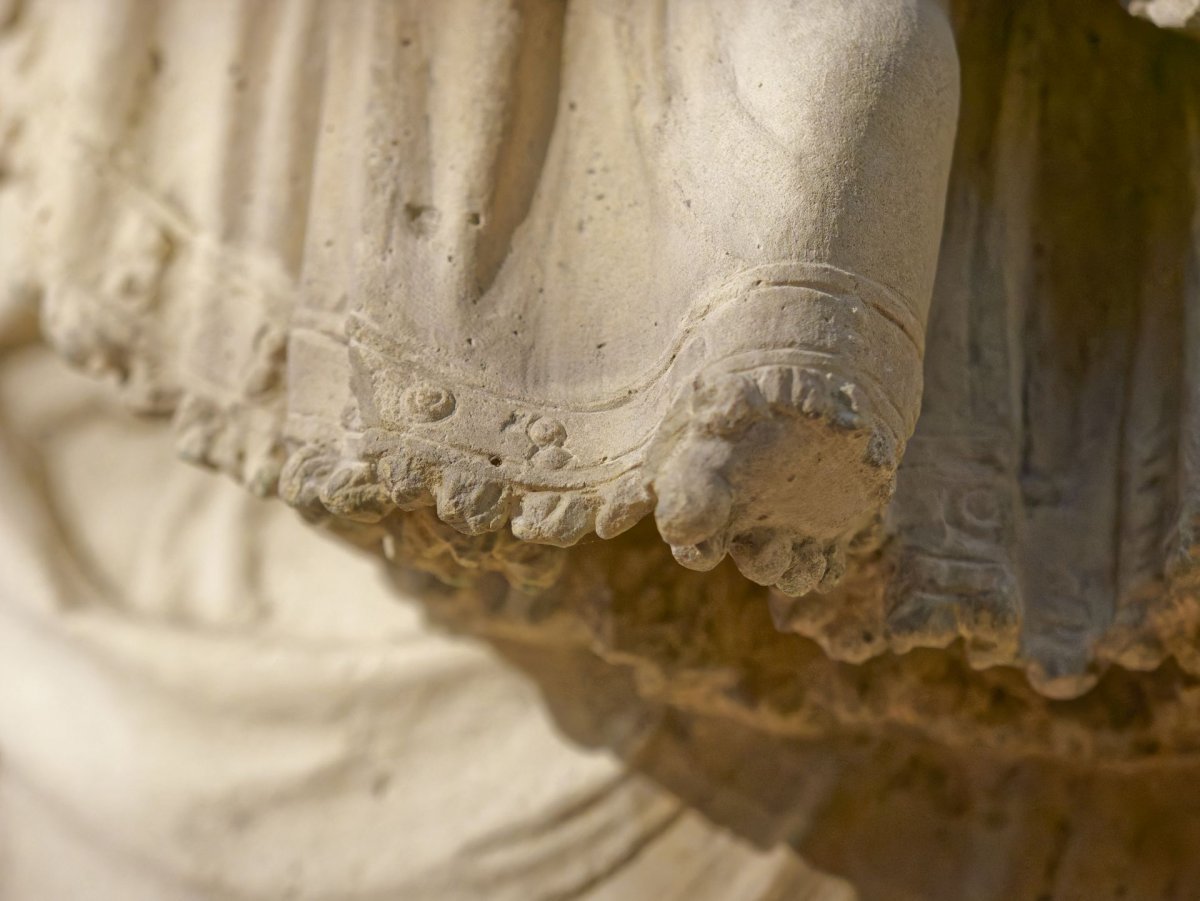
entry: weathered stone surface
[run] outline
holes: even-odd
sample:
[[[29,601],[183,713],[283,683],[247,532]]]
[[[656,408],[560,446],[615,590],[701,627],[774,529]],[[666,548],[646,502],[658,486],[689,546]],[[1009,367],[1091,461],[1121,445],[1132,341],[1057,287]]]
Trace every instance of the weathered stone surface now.
[[[721,729],[745,738],[744,758],[827,768],[789,795],[759,773],[742,788],[773,815],[708,813],[754,841],[802,846],[872,897],[1191,897],[1195,878],[1174,845],[1128,880],[1081,861],[1076,834],[1133,868],[1139,833],[1119,823],[1121,811],[1172,836],[1200,744],[1198,263],[1200,46],[1160,28],[1194,30],[1194,4],[1157,0],[1122,4],[1092,0],[814,0],[775,5],[744,0],[461,0],[370,3],[30,0],[0,6],[0,353],[25,355],[37,322],[60,356],[115,383],[133,409],[171,422],[176,453],[294,506],[307,522],[385,560],[396,596],[417,597],[441,624],[489,638],[630,766],[669,786],[681,753],[697,756],[685,798],[703,809],[724,784]],[[244,633],[257,653],[273,627],[306,629],[315,673],[347,627],[394,637],[388,612],[336,614],[323,603],[343,589],[290,582],[277,610],[255,592],[255,513],[228,511],[204,528],[205,480],[178,499],[154,544],[88,530],[98,549],[64,552],[64,536],[99,513],[49,513],[56,493],[85,495],[111,480],[110,507],[136,525],[155,484],[108,414],[99,431],[54,442],[29,427],[7,448],[15,503],[5,547],[21,548],[12,594],[56,598],[44,618],[78,647],[72,606],[88,599],[155,624],[105,650],[114,668],[149,656],[167,694],[200,690],[219,711],[238,692],[180,649],[208,631]],[[300,654],[244,678],[297,722],[308,671]],[[644,755],[606,734],[617,708],[681,731]],[[928,810],[936,827],[865,859],[858,840]],[[903,853],[940,847],[942,828],[961,836],[947,868],[905,869]],[[1013,815],[1004,862],[986,866],[966,848]],[[25,416],[42,401],[21,362],[7,403]],[[855,779],[904,797],[876,818]],[[1093,827],[1071,819],[1081,786],[1095,790]],[[339,704],[358,709],[360,683],[338,668]],[[231,893],[237,860],[218,857],[209,876]],[[358,648],[334,668],[388,667]],[[73,465],[30,464],[52,443]],[[285,569],[298,552],[286,541],[268,556]],[[1045,867],[1031,874],[1017,863],[1046,847]],[[813,791],[843,798],[819,817]],[[259,760],[239,745],[229,772]],[[16,770],[39,766],[34,743]],[[87,419],[94,400],[63,407]],[[209,822],[189,808],[185,832]]]
[[[350,520],[425,504],[467,535],[511,529],[522,540],[566,547],[599,529],[609,536],[651,513],[685,565],[713,566],[729,548],[750,577],[779,583],[811,543],[831,555],[888,499],[899,454],[917,419],[923,340],[956,113],[957,68],[949,26],[932,0],[825,2],[775,9],[752,3],[479,2],[342,4],[170,2],[28,4],[8,40],[25,67],[13,87],[31,110],[24,144],[37,193],[44,324],[54,345],[77,364],[114,375],[137,407],[173,414],[181,452],[269,493],[290,455],[285,497],[309,497]],[[816,583],[793,575],[785,583],[794,594]],[[764,541],[779,552],[769,565],[756,559]],[[388,482],[399,459],[404,483]]]
[[[172,415],[182,456],[229,471],[259,493],[280,492],[312,518],[364,523],[360,543],[394,533],[391,556],[461,582],[460,569],[507,572],[523,588],[551,585],[563,558],[519,543],[568,547],[595,531],[610,539],[652,512],[680,564],[705,571],[729,554],[745,576],[808,602],[773,601],[776,617],[846,660],[961,642],[973,666],[1017,665],[1049,696],[1078,696],[1113,662],[1137,670],[1192,662],[1191,220],[1196,51],[1103,5],[1080,2],[1061,17],[1034,3],[956,3],[952,19],[965,92],[936,282],[933,261],[956,90],[954,47],[934,5],[918,1],[773,13],[716,6],[686,17],[669,4],[518,4],[468,40],[451,37],[470,3],[371,9],[229,4],[200,54],[186,1],[153,10],[132,2],[84,5],[87,29],[53,7],[26,4],[4,34],[12,87],[9,166],[34,248],[15,255],[11,293],[41,296],[42,319],[57,347],[82,366],[115,374],[136,407]],[[808,29],[815,60],[841,40],[872,48],[851,68],[787,67],[745,80],[787,28]],[[873,543],[884,545],[864,598],[828,593]],[[875,525],[914,422],[924,354],[924,412],[881,526]],[[693,59],[736,73],[732,89]],[[486,90],[459,73],[491,73]],[[1155,80],[1125,78],[1129,70],[1162,72]],[[677,50],[646,56],[660,38]],[[792,105],[780,91],[813,95]]]

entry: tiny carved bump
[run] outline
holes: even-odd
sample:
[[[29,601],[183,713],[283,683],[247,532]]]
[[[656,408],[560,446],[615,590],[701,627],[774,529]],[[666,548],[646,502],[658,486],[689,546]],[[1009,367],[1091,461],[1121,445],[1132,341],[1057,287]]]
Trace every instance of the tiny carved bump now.
[[[801,395],[798,405],[800,412],[809,417],[830,420],[837,414],[838,408],[827,381],[810,373],[805,373],[808,377],[801,382]]]
[[[614,537],[629,529],[653,510],[655,501],[653,494],[643,475],[638,469],[621,476],[606,493],[602,507],[596,518],[596,532],[599,537],[605,539]]]
[[[334,515],[360,522],[377,522],[391,511],[393,504],[385,488],[378,482],[374,465],[359,461],[341,461],[322,483],[319,492],[319,497],[324,507]]]
[[[561,494],[554,492],[532,492],[524,496],[521,500],[518,514],[513,517],[511,525],[513,534],[523,540],[563,547],[572,545],[594,528],[594,508],[589,499],[580,494]]]
[[[860,411],[860,405],[859,400],[860,390],[856,384],[846,382],[840,385],[837,389],[837,394],[848,411],[856,413]]]
[[[793,371],[791,367],[771,367],[763,372],[759,373],[756,379],[760,392],[768,404],[782,406],[790,405],[793,391]]]
[[[762,585],[775,585],[792,563],[792,540],[785,535],[772,529],[761,528],[741,533],[730,542],[729,552],[742,574],[750,580]]]
[[[686,546],[699,544],[725,528],[729,520],[733,501],[732,490],[727,481],[718,472],[707,470],[695,460],[689,458],[695,455],[676,454],[675,465],[656,481],[657,504],[654,510],[660,533],[672,545]]]
[[[1125,605],[1118,609],[1112,625],[1102,641],[1096,648],[1096,658],[1115,663],[1132,670],[1150,671],[1159,667],[1171,652],[1163,642],[1160,624],[1156,622],[1155,613],[1161,614],[1163,608],[1170,608],[1168,603],[1139,601]]]
[[[470,466],[454,466],[445,472],[436,496],[437,512],[440,519],[467,535],[477,535],[498,530],[508,519],[510,499],[509,489],[499,482],[491,479],[481,478]]]
[[[281,386],[283,381],[288,337],[285,331],[264,324],[255,334],[253,340],[253,356],[245,380],[245,387],[248,395],[252,397],[261,397],[270,393]]]
[[[547,418],[539,418],[530,424],[528,431],[529,438],[539,447],[546,448],[553,446],[561,447],[565,441],[567,436],[565,426],[558,420]]]
[[[321,445],[305,445],[291,454],[284,464],[280,473],[278,492],[281,499],[292,507],[307,511],[315,511],[322,506],[319,496],[322,485],[337,463],[337,457],[330,449]]]
[[[248,490],[257,497],[269,497],[277,492],[281,469],[284,461],[284,450],[281,442],[273,441],[270,446],[248,458],[241,477]]]
[[[680,546],[672,544],[671,551],[674,559],[687,568],[695,571],[706,572],[716,567],[726,555],[727,549],[724,533],[697,544]]]
[[[167,231],[155,223],[141,216],[128,215],[117,224],[110,251],[113,257],[113,264],[104,278],[101,290],[106,299],[135,310],[147,309],[157,302],[159,284],[173,253],[174,245]]]
[[[739,435],[753,422],[768,415],[769,411],[766,401],[753,378],[724,378],[716,384],[700,389],[693,400],[693,407],[702,418],[705,425],[712,433],[724,437],[733,437]]]
[[[383,455],[375,466],[381,482],[398,509],[409,511],[435,504],[431,488],[435,483],[435,468],[432,463],[419,456],[404,452]]]
[[[54,281],[47,286],[39,314],[42,331],[58,353],[72,365],[93,375],[115,377],[120,384],[128,379],[130,351],[124,340],[115,340],[101,325],[85,294],[60,281]]]
[[[1031,684],[1044,696],[1055,700],[1066,701],[1079,697],[1095,686],[1099,678],[1085,647],[1079,643],[1046,650],[1026,666],[1026,673]]]
[[[826,555],[816,542],[808,539],[797,543],[793,546],[791,563],[778,580],[777,586],[782,593],[790,597],[798,597],[814,591],[825,576],[827,565]]]
[[[570,452],[559,446],[552,445],[543,448],[536,453],[532,459],[535,464],[546,469],[556,470],[561,469],[571,463],[574,458]]]
[[[456,402],[453,393],[442,387],[425,384],[418,384],[406,389],[403,398],[404,408],[412,419],[422,422],[433,422],[446,418],[455,410]]]

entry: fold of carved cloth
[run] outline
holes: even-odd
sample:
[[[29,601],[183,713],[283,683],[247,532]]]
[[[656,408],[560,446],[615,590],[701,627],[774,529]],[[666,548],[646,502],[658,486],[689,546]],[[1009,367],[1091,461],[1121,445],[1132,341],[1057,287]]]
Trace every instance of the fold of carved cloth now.
[[[782,10],[756,2],[563,0],[329,3],[84,1],[35,5],[10,30],[25,30],[28,100],[46,138],[29,142],[30,165],[41,170],[39,239],[48,251],[43,317],[54,344],[83,366],[116,372],[136,404],[173,413],[182,451],[301,506],[360,521],[427,506],[468,536],[508,529],[520,540],[559,546],[620,533],[650,513],[685,565],[711,569],[730,548],[748,576],[799,595],[819,584],[841,546],[890,495],[899,454],[917,419],[923,337],[956,113],[957,75],[948,23],[930,0],[822,0]]]
[[[974,665],[1020,663],[1043,691],[1062,697],[1084,691],[1108,663],[1151,669],[1170,654],[1197,671],[1191,567],[1197,466],[1192,215],[1197,48],[1126,16],[1116,3],[978,0],[953,4],[951,23],[933,0],[813,0],[800,4],[611,0],[367,3],[25,2],[0,18],[2,207],[15,296],[40,297],[46,333],[72,361],[115,376],[139,408],[173,415],[181,453],[241,479],[446,578],[495,569],[528,595],[551,585],[571,555],[554,550],[592,533],[611,538],[651,513],[681,564],[708,570],[728,553],[745,576],[770,587],[775,620],[844,660],[961,642]],[[916,426],[892,503],[895,468]]]
[[[575,686],[573,713],[634,764],[567,739],[532,684],[492,652],[427,628],[416,603],[394,589],[375,560],[307,527],[287,510],[171,459],[165,429],[131,420],[102,388],[68,371],[47,349],[0,354],[0,888],[3,901],[226,901],[296,897],[345,901],[527,901],[531,899],[816,899],[847,901],[856,896],[844,882],[815,873],[788,847],[763,848],[712,822],[634,768],[659,729],[653,708],[640,709],[621,678],[568,654],[552,654],[554,679]],[[605,709],[622,710],[621,720],[591,727]]]

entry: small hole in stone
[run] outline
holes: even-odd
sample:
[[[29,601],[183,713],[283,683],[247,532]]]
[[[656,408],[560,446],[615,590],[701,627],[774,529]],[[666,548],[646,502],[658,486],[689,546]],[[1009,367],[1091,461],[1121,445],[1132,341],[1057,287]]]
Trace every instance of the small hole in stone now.
[[[498,456],[493,456],[489,458],[489,463],[493,466],[499,467],[502,462],[502,458]]]
[[[479,226],[481,223],[481,218],[480,214],[476,212],[473,212],[467,215],[467,223],[472,226]]]

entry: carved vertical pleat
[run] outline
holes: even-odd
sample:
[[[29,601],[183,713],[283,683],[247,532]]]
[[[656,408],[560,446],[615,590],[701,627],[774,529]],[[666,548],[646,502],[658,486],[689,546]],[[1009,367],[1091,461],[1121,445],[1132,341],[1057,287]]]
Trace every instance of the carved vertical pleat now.
[[[1195,47],[1082,1],[1054,11],[1042,4],[960,3],[958,33],[964,68],[964,104],[929,337],[923,414],[903,467],[892,518],[897,568],[887,603],[892,648],[945,645],[961,637],[974,663],[1019,662],[1046,693],[1069,697],[1089,687],[1099,672],[1094,656],[1142,667],[1156,665],[1167,651],[1158,635],[1190,635],[1191,596],[1165,582],[1169,554],[1187,560],[1197,475],[1195,258],[1188,246],[1194,195],[1179,180],[1190,167],[1184,95],[1197,80]],[[1019,645],[1005,656],[1006,629],[1019,626]],[[1187,658],[1190,637],[1173,652]]]
[[[1200,198],[1200,86],[1193,82],[1186,87],[1186,111],[1188,130],[1188,168],[1192,193],[1192,226],[1188,233],[1190,240],[1185,283],[1186,301],[1183,333],[1184,385],[1182,401],[1180,439],[1180,494],[1178,506],[1178,526],[1170,549],[1182,571],[1187,572],[1194,570],[1200,558],[1200,202],[1194,198]]]
[[[366,156],[353,168],[367,179],[361,228],[363,269],[374,274],[358,281],[362,314],[383,327],[411,322],[417,333],[430,335],[434,344],[464,354],[477,303],[497,274],[515,231],[527,216],[554,123],[565,4],[551,0],[493,2],[454,0],[434,8],[410,3],[380,5],[371,48],[371,77],[366,98],[371,110],[361,151]]]
[[[326,60],[312,160],[311,201],[308,206],[298,296],[288,340],[287,433],[295,442],[335,440],[341,415],[352,405],[349,362],[345,345],[346,317],[356,302],[356,286],[362,273],[359,242],[370,240],[361,232],[371,186],[361,175],[359,156],[370,118],[369,86],[380,64],[372,55],[387,22],[382,18],[389,8],[378,3],[326,6],[327,28],[325,51]]]
[[[326,7],[317,0],[288,0],[280,9],[278,21],[270,23],[270,52],[266,55],[260,118],[261,135],[251,150],[250,189],[257,201],[249,209],[249,245],[264,247],[280,261],[291,279],[300,273],[311,196],[315,155],[321,118],[326,66]]]
[[[1019,513],[1015,479],[1021,427],[1018,383],[1023,366],[1022,345],[1013,336],[1028,292],[1028,186],[1024,176],[1030,166],[1030,137],[1037,135],[1033,86],[1023,75],[1028,64],[1027,15],[1000,17],[1005,27],[998,29],[996,12],[987,6],[964,12],[958,26],[964,64],[962,115],[928,336],[922,416],[905,458],[890,519],[900,537],[896,575],[887,594],[888,633],[893,647],[945,646],[960,638],[977,666],[1011,659],[1015,651],[1022,604],[1013,566]]]
[[[214,19],[224,34],[211,45],[230,49],[227,57],[188,60],[183,70],[208,121],[198,129],[196,157],[203,160],[203,176],[193,181],[199,233],[195,245],[186,362],[193,391],[176,416],[185,454],[232,473],[257,490],[271,492],[282,461],[281,439],[287,335],[305,241],[325,57],[321,5],[312,2],[241,4],[223,8]],[[178,31],[165,38],[184,55],[185,35]],[[176,23],[183,28],[201,19],[185,10]]]
[[[1170,654],[1189,672],[1200,673],[1200,651],[1197,646],[1197,629],[1200,624],[1200,549],[1200,252],[1200,117],[1200,96],[1197,67],[1191,58],[1180,55],[1170,75],[1181,96],[1179,126],[1184,130],[1178,157],[1163,159],[1162,174],[1187,172],[1190,192],[1176,192],[1171,208],[1177,213],[1171,236],[1154,236],[1174,247],[1177,240],[1185,244],[1170,269],[1172,294],[1181,306],[1172,339],[1181,376],[1175,401],[1178,426],[1172,447],[1176,464],[1170,483],[1175,490],[1158,511],[1164,521],[1160,551],[1164,556],[1165,585],[1160,581],[1130,597],[1116,634],[1103,650],[1120,664],[1144,670],[1158,665]]]
[[[44,330],[60,351],[77,364],[116,379],[134,405],[152,412],[170,408],[177,387],[171,341],[161,330],[160,287],[172,248],[163,210],[137,191],[133,171],[152,153],[155,135],[144,116],[162,64],[152,39],[160,15],[159,5],[141,0],[120,0],[109,4],[72,3],[68,12],[41,21],[47,40],[61,48],[39,74],[48,90],[52,137],[40,155],[46,161],[35,216],[41,239]]]

